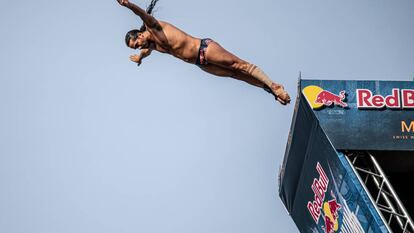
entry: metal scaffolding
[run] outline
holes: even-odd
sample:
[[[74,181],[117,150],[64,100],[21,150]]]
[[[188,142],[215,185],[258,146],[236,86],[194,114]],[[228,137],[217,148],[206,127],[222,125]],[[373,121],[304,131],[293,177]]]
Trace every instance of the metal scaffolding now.
[[[383,220],[388,224],[388,228],[390,232],[401,233],[414,233],[414,226],[413,222],[385,174],[372,154],[368,152],[348,152],[346,155],[348,161],[353,167],[365,187],[364,188],[369,192],[371,199],[374,203],[382,216]]]

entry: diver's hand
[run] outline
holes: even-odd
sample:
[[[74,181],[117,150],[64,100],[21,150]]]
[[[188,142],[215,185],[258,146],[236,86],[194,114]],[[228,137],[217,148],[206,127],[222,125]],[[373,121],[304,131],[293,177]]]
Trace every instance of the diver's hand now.
[[[129,4],[129,0],[117,0],[119,4],[123,6],[127,6]]]
[[[138,66],[141,65],[142,57],[140,55],[136,54],[135,55],[131,55],[130,58],[130,60],[136,63],[137,63]]]

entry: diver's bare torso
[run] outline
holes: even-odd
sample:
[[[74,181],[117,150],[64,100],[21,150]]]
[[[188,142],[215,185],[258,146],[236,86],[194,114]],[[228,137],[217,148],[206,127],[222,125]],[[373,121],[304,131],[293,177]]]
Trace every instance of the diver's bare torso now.
[[[160,28],[156,29],[147,27],[147,30],[151,35],[152,42],[154,43],[154,49],[162,53],[167,53],[172,55],[186,62],[194,64],[197,58],[199,46],[200,46],[200,39],[191,36],[182,31],[173,25],[163,21],[159,21]]]

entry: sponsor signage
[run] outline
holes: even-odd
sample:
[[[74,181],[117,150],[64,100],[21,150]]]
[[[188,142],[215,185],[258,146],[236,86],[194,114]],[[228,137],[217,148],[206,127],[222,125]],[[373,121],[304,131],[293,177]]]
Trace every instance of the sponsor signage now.
[[[377,221],[376,223],[375,221],[368,225],[362,225],[352,207],[348,205],[347,200],[342,195],[339,191],[332,187],[338,187],[339,180],[332,180],[333,185],[329,186],[329,178],[325,170],[319,162],[317,161],[316,170],[318,174],[318,178],[315,177],[311,186],[312,193],[314,194],[314,199],[308,202],[307,207],[308,211],[316,226],[316,231],[324,233],[348,232],[357,233],[365,233],[367,229],[372,228],[371,230],[377,228],[377,230],[384,231],[380,226],[381,222],[378,215],[374,214]],[[365,217],[371,215],[370,211],[365,211],[361,216]],[[369,204],[368,202],[363,204]],[[331,189],[327,188],[331,187]]]
[[[305,216],[311,221],[297,221],[304,226],[308,225],[310,227],[300,227],[301,232],[340,233],[349,233],[388,232],[383,221],[373,205],[369,200],[368,196],[355,175],[348,165],[344,155],[339,154],[335,157],[333,153],[332,156],[327,156],[324,160],[309,162],[309,174],[314,174],[310,178],[303,180],[309,183],[302,191],[307,199],[306,205],[302,207],[306,210]]]
[[[405,82],[401,81],[370,81],[314,80],[301,80],[301,91],[307,102],[312,109],[329,137],[336,148],[340,149],[357,150],[414,150],[414,82],[409,81]]]
[[[391,90],[391,94],[384,96],[380,94],[374,94],[372,90],[368,89],[356,89],[356,107],[359,109],[380,109],[384,108],[397,109],[414,109],[414,89],[404,89],[394,88]],[[344,90],[340,91],[339,94],[335,94],[318,86],[311,85],[307,86],[303,89],[303,93],[306,97],[309,104],[314,109],[318,109],[324,106],[330,106],[335,105],[344,108],[348,107],[348,104],[346,102],[346,91]]]
[[[314,194],[314,198],[313,202],[309,201],[307,206],[310,213],[316,224],[317,222],[318,224],[321,213],[323,203],[329,182],[329,180],[319,162],[318,161],[316,168],[319,174],[319,178],[317,179],[315,178],[311,186],[311,188]]]
[[[384,96],[380,94],[375,95],[371,90],[367,89],[356,89],[357,101],[357,109],[380,109],[384,107],[394,109],[414,109],[414,89],[404,89],[400,90],[399,88],[393,88],[390,95]]]
[[[355,85],[351,88],[341,83],[334,82],[328,84],[314,81],[305,83],[301,89],[308,98],[301,94],[296,102],[294,116],[284,159],[279,177],[280,185],[279,193],[282,200],[300,232],[305,233],[385,233],[389,232],[384,222],[364,188],[343,154],[339,152],[331,140],[331,136],[335,137],[336,144],[344,146],[357,131],[352,128],[353,123],[350,119],[356,122],[360,120],[358,115],[346,115],[348,111],[360,111],[356,107],[351,89],[356,90]],[[354,148],[364,146],[353,141]],[[377,111],[363,110],[364,113],[376,113]],[[410,129],[410,124],[406,124],[404,128]],[[359,89],[370,89],[362,85]]]

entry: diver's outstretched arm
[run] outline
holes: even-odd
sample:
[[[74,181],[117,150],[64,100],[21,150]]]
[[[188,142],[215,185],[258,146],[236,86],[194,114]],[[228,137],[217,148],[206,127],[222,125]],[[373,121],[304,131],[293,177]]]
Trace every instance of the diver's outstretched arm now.
[[[142,19],[144,23],[148,28],[157,29],[157,30],[161,28],[159,23],[153,16],[149,14],[144,10],[133,3],[129,2],[129,0],[117,0],[119,4],[128,8],[131,10]]]

